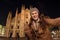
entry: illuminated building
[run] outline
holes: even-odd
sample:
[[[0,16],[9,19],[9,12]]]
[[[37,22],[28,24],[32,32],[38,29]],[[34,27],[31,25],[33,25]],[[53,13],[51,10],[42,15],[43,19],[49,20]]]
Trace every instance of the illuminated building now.
[[[12,18],[12,14],[13,13],[9,12],[6,23],[5,32],[5,37],[15,37],[19,36],[20,37],[24,37],[25,36],[24,31],[24,27],[26,23],[29,24],[30,15],[30,11],[27,7],[25,10],[25,6],[22,6],[21,12],[19,14],[18,12],[18,8],[16,11],[15,17]]]

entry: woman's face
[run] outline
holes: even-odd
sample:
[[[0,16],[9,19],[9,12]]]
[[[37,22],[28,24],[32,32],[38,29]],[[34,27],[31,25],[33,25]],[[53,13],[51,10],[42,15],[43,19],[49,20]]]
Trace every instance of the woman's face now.
[[[31,14],[31,16],[33,20],[37,20],[38,18],[38,12],[37,11],[33,11]]]

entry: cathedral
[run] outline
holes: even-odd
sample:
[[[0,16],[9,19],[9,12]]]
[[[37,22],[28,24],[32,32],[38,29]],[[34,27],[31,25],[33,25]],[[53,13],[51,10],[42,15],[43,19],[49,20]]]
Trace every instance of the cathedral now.
[[[22,6],[21,11],[22,12],[18,13],[18,9],[16,9],[16,12],[15,17],[12,18],[12,12],[9,11],[9,12],[6,23],[5,31],[4,35],[6,36],[4,37],[24,37],[26,35],[22,32],[24,32],[24,26],[26,23],[29,24],[30,15],[30,11],[27,7],[25,10],[25,6]]]

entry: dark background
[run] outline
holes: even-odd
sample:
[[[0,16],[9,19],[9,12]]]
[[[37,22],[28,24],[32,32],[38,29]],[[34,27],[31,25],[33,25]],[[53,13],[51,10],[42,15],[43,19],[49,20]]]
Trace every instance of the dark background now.
[[[0,24],[5,25],[7,16],[9,11],[12,11],[13,17],[15,15],[15,11],[18,7],[18,9],[20,13],[21,6],[24,5],[25,5],[27,9],[28,7],[29,9],[30,5],[34,7],[36,7],[41,11],[39,12],[44,12],[44,14],[51,17],[52,18],[60,17],[60,1],[56,0],[57,1],[53,0],[55,1],[51,0],[53,1],[49,0],[0,0]]]

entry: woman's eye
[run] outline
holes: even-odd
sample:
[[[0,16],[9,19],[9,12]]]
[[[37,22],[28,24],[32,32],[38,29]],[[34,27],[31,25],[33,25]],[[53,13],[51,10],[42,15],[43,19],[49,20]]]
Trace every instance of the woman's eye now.
[[[35,14],[36,14],[36,13],[35,12]]]
[[[31,14],[34,15],[34,13]]]

